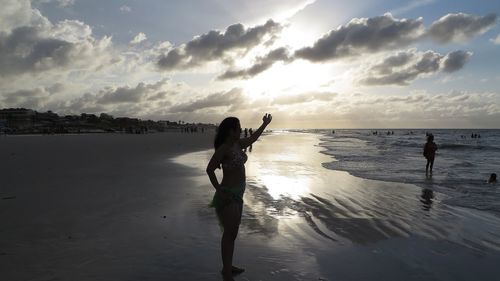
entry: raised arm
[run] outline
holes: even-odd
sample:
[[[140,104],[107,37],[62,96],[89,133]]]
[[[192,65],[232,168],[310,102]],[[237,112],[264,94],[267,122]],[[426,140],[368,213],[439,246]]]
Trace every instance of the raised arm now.
[[[207,173],[212,184],[217,191],[220,185],[216,176],[215,171],[215,170],[221,166],[222,160],[228,149],[227,145],[223,144],[218,148],[217,148],[215,152],[209,162],[206,169],[206,173]]]
[[[272,120],[272,118],[271,114],[266,113],[262,119],[263,121],[262,125],[249,137],[247,138],[243,138],[239,140],[240,145],[243,149],[251,145],[256,141],[257,141],[260,136],[267,126]]]

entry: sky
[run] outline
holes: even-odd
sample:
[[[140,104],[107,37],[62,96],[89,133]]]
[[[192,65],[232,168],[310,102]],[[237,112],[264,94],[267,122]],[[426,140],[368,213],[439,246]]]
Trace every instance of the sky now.
[[[42,111],[51,110],[59,114],[107,113],[117,117],[137,117],[143,119],[218,123],[228,116],[239,117],[243,127],[257,127],[265,113],[273,113],[272,128],[500,128],[500,1],[416,0],[406,1],[384,0],[362,1],[282,0],[192,0],[176,1],[154,0],[0,0],[0,108],[22,107]]]

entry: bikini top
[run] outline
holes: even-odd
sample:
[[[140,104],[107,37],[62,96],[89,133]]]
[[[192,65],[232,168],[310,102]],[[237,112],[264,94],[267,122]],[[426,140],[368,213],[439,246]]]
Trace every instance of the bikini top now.
[[[236,144],[231,147],[229,155],[222,160],[222,168],[225,169],[232,169],[239,168],[244,165],[248,158],[245,152]]]

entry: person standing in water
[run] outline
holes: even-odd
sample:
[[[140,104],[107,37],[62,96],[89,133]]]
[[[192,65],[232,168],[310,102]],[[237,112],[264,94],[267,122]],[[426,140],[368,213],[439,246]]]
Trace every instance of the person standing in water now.
[[[489,181],[488,179],[488,183],[497,183],[497,177],[496,173],[492,173],[490,176]]]
[[[433,167],[435,155],[435,153],[438,149],[436,144],[434,142],[434,136],[430,133],[427,137],[427,142],[424,147],[423,156],[427,159],[426,170],[426,175],[429,171],[429,165],[430,167],[430,173],[432,174]]]
[[[240,138],[242,130],[239,119],[235,117],[227,117],[219,125],[214,142],[215,151],[208,164],[206,170],[211,183],[215,189],[215,194],[210,206],[215,208],[218,219],[223,231],[221,242],[221,251],[223,267],[221,272],[225,281],[233,281],[233,275],[241,273],[245,270],[232,265],[235,240],[237,236],[241,219],[243,203],[243,196],[246,184],[245,165],[248,156],[242,150],[255,143],[272,119],[272,115],[266,113],[262,119],[263,123],[249,138]],[[222,168],[223,176],[220,184],[215,173],[216,168]]]

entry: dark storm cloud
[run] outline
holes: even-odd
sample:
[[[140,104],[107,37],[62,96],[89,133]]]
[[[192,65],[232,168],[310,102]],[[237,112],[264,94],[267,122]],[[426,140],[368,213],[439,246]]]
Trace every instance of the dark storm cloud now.
[[[479,16],[461,13],[455,14],[448,14],[435,21],[429,28],[426,34],[435,41],[441,43],[446,43],[454,41],[465,41],[477,35],[485,32],[495,24],[497,16],[494,14],[489,14],[485,16]]]
[[[283,26],[271,20],[262,25],[249,28],[245,28],[242,24],[235,24],[228,27],[224,32],[213,30],[207,33],[197,37],[187,43],[164,54],[160,55],[157,64],[159,68],[163,70],[182,69],[200,65],[207,62],[219,59],[231,59],[226,57],[227,52],[236,50],[246,52],[264,41],[267,35],[271,36],[280,31]]]
[[[74,44],[68,42],[63,40],[52,38],[44,38],[36,27],[26,26],[15,28],[11,33],[0,33],[0,76],[8,76],[26,72],[35,72],[42,71],[56,67],[68,65],[71,62],[74,49]]]
[[[226,106],[237,107],[245,102],[244,97],[242,93],[242,89],[238,88],[234,88],[228,91],[211,94],[205,97],[183,103],[177,104],[169,108],[169,112],[172,113],[193,112],[198,110],[210,108]]]
[[[447,72],[452,72],[461,69],[472,54],[472,53],[464,51],[455,51],[450,53],[445,56],[441,54],[431,51],[427,51],[423,53],[419,53],[413,50],[404,52],[400,52],[395,55],[390,56],[386,58],[380,63],[372,67],[369,71],[368,75],[360,81],[362,84],[371,85],[407,85],[412,81],[423,75],[435,73],[440,71]]]
[[[236,70],[228,70],[218,77],[219,80],[234,79],[238,78],[243,79],[247,79],[257,75],[271,67],[275,62],[282,61],[290,61],[289,53],[287,48],[283,47],[271,51],[263,57],[258,57],[255,62],[252,66],[246,69]]]
[[[371,18],[353,19],[349,23],[331,31],[327,34],[315,42],[312,47],[307,47],[300,49],[295,52],[295,57],[309,60],[315,62],[321,62],[325,61],[353,55],[364,52],[370,52],[382,50],[389,48],[400,47],[405,46],[413,42],[420,37],[424,29],[421,17],[415,20],[411,19],[395,19],[389,13],[385,15]]]

